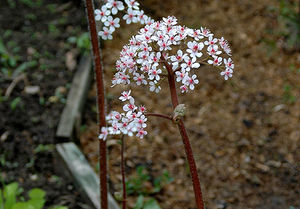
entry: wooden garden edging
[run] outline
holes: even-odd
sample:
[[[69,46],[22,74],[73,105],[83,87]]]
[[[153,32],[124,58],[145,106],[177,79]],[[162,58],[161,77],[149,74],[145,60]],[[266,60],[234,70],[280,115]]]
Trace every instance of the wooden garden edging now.
[[[81,120],[81,111],[84,105],[85,100],[89,89],[92,76],[91,75],[91,56],[83,56],[80,62],[77,72],[75,73],[71,88],[68,95],[66,104],[63,111],[62,115],[60,119],[56,134],[57,137],[62,138],[70,138],[72,137],[75,124],[76,120]]]
[[[99,194],[100,196],[99,186],[100,182],[98,177],[91,167],[83,154],[76,145],[72,141],[67,143],[57,144],[56,149],[61,159],[61,161],[65,167],[61,169],[67,169],[68,173],[72,176],[75,181],[76,185],[81,189],[79,190],[83,196],[91,205],[97,209],[100,209],[100,203]],[[111,195],[112,194],[108,194],[108,209],[120,209],[118,205]]]
[[[72,142],[65,143],[60,143],[56,144],[57,160],[57,170],[67,176],[73,178],[78,190],[89,205],[97,209],[101,209],[99,185],[100,183],[99,178],[89,164],[84,155],[76,145]],[[74,127],[81,123],[81,114],[88,92],[92,78],[92,61],[90,56],[83,56],[81,60],[72,82],[71,88],[68,94],[67,101],[60,119],[56,133],[57,139],[64,139],[63,141],[74,141]],[[117,203],[114,199],[111,194],[108,194],[108,205],[109,209],[120,209]]]

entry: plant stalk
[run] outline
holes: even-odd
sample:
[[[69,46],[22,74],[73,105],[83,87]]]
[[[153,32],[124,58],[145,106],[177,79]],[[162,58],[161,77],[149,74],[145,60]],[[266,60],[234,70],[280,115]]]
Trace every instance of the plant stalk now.
[[[188,161],[190,171],[192,179],[194,192],[195,196],[196,206],[197,204],[197,209],[204,209],[204,204],[202,196],[200,181],[198,176],[197,169],[192,150],[188,135],[182,119],[181,118],[178,122],[178,128],[180,132],[183,142],[187,159]],[[172,68],[163,57],[164,63],[168,71],[168,80],[171,96],[172,104],[174,109],[178,106],[179,102],[178,101],[178,96],[176,90],[175,76],[172,70]]]
[[[173,121],[173,118],[167,115],[156,113],[147,113],[145,114],[147,117],[151,116],[158,117],[166,119]]]
[[[124,139],[125,135],[123,135],[121,139],[121,167],[122,179],[123,191],[122,208],[122,209],[126,209],[127,195],[126,189],[125,176],[125,160],[124,156],[125,148],[125,144]]]
[[[92,53],[93,57],[97,88],[97,97],[98,115],[99,131],[99,135],[101,132],[101,128],[106,126],[106,119],[105,121],[106,109],[105,98],[104,85],[103,72],[101,60],[101,55],[99,45],[97,32],[96,25],[94,17],[94,7],[93,0],[85,0],[87,17],[88,21],[89,28],[91,41],[92,45]],[[100,197],[101,209],[108,209],[107,186],[107,170],[106,147],[106,140],[99,140],[99,153],[100,157],[99,161],[100,173],[99,175],[100,179]]]

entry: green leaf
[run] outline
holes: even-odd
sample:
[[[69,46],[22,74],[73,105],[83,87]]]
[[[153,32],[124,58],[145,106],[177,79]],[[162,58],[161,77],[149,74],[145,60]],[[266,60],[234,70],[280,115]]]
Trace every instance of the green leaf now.
[[[62,206],[57,206],[53,207],[53,209],[68,209],[68,207]]]
[[[43,199],[32,199],[28,201],[28,204],[32,205],[34,208],[35,209],[42,209],[46,201]]]
[[[0,188],[0,208],[3,208],[4,201],[3,198],[2,190]]]
[[[154,198],[152,198],[148,200],[145,204],[143,208],[144,209],[161,209],[157,202]]]
[[[35,189],[31,189],[28,193],[29,197],[32,199],[44,199],[44,198],[46,194],[44,190],[37,188],[33,188]]]
[[[21,202],[23,203],[18,203],[14,204],[12,208],[10,209],[35,209],[35,207],[27,202]]]
[[[44,198],[46,194],[44,190],[37,188],[33,188],[35,189],[31,189],[28,193],[29,198],[30,196],[30,200],[27,202],[34,206],[35,209],[42,209],[45,203],[45,199]]]
[[[4,196],[3,194],[5,201],[6,199],[4,206],[5,209],[11,209],[14,204],[16,203],[16,199],[18,188],[18,183],[14,182],[10,184],[9,183],[6,187],[5,185],[4,192]]]
[[[20,74],[21,73],[25,71],[26,69],[31,68],[37,66],[37,61],[28,61],[30,62],[25,62],[18,66],[14,71],[13,76],[12,74],[13,78],[14,78]]]
[[[11,110],[15,110],[18,104],[21,102],[21,98],[20,97],[16,97],[10,104],[10,106]]]
[[[139,195],[135,206],[133,209],[141,209],[143,206],[144,200],[144,196],[143,195]]]

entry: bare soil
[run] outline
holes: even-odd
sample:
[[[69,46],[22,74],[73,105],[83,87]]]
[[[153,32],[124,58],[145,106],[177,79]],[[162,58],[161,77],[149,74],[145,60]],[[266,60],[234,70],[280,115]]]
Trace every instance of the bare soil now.
[[[169,15],[177,16],[180,24],[195,28],[208,27],[219,37],[223,36],[228,39],[232,48],[236,71],[232,80],[225,82],[213,69],[202,67],[198,73],[200,84],[194,92],[180,96],[180,103],[185,103],[189,109],[185,119],[197,164],[207,209],[281,209],[300,208],[300,177],[299,173],[300,151],[300,95],[299,87],[300,73],[295,70],[300,68],[300,51],[286,51],[283,46],[283,39],[278,32],[278,16],[273,9],[278,7],[277,1],[268,0],[264,1],[252,0],[205,1],[195,0],[186,1],[172,0],[143,0],[141,4],[146,13],[157,19]],[[144,139],[126,138],[126,167],[127,179],[135,174],[135,168],[139,165],[145,165],[152,176],[158,176],[166,169],[175,180],[166,186],[159,194],[154,195],[163,209],[195,208],[191,179],[188,173],[183,146],[176,126],[162,119],[150,118],[147,129],[149,135]],[[106,84],[109,110],[119,108],[118,96],[125,88],[118,87],[110,88],[110,80],[113,75],[115,62],[122,47],[135,32],[138,26],[124,26],[114,36],[114,40],[103,43],[103,57],[106,74]],[[97,151],[97,133],[96,116],[94,100],[95,89],[90,94],[85,120],[88,128],[81,134],[81,141],[84,151],[92,163],[96,166],[98,158]],[[133,94],[137,99],[137,104],[145,104],[149,112],[172,114],[171,103],[167,86],[163,86],[162,92],[156,95],[143,88],[133,88]],[[110,188],[113,193],[121,191],[120,158],[120,146],[117,138],[108,139]],[[129,205],[133,207],[137,197],[132,195],[129,199]],[[275,42],[275,47],[269,46],[267,39]],[[285,90],[285,86],[290,86],[290,90]],[[293,101],[288,99],[294,97]]]

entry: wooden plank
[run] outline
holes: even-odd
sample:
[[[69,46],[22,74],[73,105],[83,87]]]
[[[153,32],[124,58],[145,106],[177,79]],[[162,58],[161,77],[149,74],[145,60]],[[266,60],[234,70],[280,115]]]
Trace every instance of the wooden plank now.
[[[79,190],[83,196],[88,202],[92,206],[97,209],[101,209],[100,203],[99,178],[91,167],[83,154],[73,142],[69,142],[56,145],[56,150],[63,163],[67,169],[68,173],[72,176]],[[108,196],[108,209],[120,209],[117,203],[109,193]]]
[[[91,56],[84,56],[81,60],[77,71],[74,76],[73,82],[67,98],[67,101],[60,119],[57,129],[56,136],[62,138],[69,138],[72,136],[75,123],[76,119],[81,115],[81,111],[83,106],[85,102],[86,97],[90,84],[92,76],[91,75]]]

